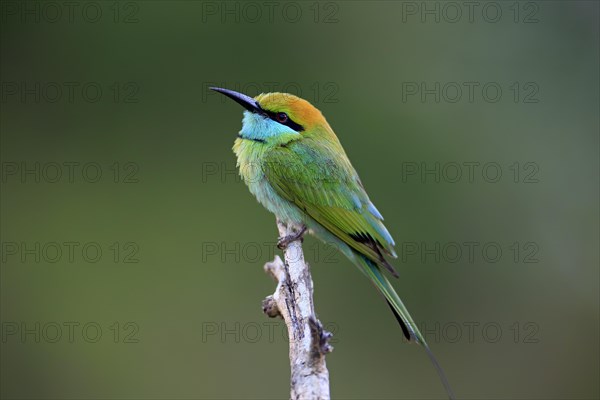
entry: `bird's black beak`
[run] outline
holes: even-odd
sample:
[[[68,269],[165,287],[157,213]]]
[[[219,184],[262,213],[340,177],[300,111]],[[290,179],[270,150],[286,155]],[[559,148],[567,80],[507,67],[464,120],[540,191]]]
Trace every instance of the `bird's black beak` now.
[[[232,99],[241,105],[250,112],[259,113],[263,111],[257,101],[250,97],[244,94],[231,90],[222,88],[214,87],[210,87],[211,90],[218,92]]]

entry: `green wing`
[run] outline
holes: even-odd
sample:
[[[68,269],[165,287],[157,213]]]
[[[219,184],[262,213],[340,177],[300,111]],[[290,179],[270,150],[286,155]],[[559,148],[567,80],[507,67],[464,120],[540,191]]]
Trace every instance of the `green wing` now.
[[[356,172],[339,144],[310,138],[271,149],[265,156],[264,173],[269,182],[279,195],[293,203],[320,224],[355,250],[377,264],[386,268],[396,276],[396,272],[384,257],[384,253],[396,257],[393,247],[394,241],[382,222],[383,218],[369,199]]]

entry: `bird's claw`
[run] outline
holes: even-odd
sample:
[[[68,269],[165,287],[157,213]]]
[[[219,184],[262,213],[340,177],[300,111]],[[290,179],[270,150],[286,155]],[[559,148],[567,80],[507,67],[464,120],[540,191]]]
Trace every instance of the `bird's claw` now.
[[[299,239],[303,242],[303,236],[304,234],[307,230],[306,226],[303,225],[300,231],[294,234],[281,237],[278,238],[277,247],[282,250],[285,250],[290,243]]]

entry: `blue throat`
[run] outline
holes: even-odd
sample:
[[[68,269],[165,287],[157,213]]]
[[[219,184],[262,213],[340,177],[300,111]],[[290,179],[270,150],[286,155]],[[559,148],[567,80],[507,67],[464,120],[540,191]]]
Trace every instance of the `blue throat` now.
[[[279,123],[267,117],[265,117],[259,114],[248,111],[244,111],[244,116],[242,122],[243,126],[239,133],[239,137],[260,142],[265,142],[270,138],[282,135],[294,134],[299,135],[299,133],[287,126]]]

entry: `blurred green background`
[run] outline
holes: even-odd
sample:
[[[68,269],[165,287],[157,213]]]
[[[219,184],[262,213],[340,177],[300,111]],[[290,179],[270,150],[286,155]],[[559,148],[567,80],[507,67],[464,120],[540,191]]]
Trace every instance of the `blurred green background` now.
[[[598,164],[599,56],[598,3],[593,1],[481,2],[470,15],[467,3],[364,1],[270,3],[165,1],[55,3],[2,1],[1,30],[1,190],[1,394],[3,398],[288,398],[289,370],[284,325],[261,314],[261,300],[275,289],[261,267],[273,257],[277,232],[273,216],[263,209],[236,177],[232,143],[241,126],[241,107],[206,88],[214,84],[255,95],[263,91],[286,90],[302,96],[321,109],[340,139],[398,245],[396,288],[427,336],[460,399],[590,399],[599,397],[599,209]],[[399,328],[380,297],[351,264],[333,250],[309,237],[304,248],[312,267],[318,316],[335,334],[335,351],[327,357],[333,397],[348,399],[444,398],[443,389],[423,350],[402,342]]]

